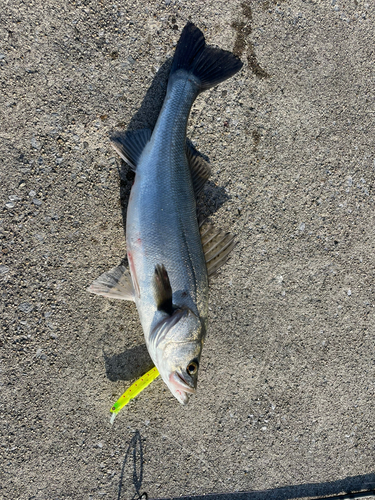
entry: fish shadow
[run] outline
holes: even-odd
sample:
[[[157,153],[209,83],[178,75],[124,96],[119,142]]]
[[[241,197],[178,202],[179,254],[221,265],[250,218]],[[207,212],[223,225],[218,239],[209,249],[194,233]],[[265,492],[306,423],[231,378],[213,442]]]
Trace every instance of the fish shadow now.
[[[142,344],[121,353],[120,354],[108,355],[103,351],[103,355],[105,363],[106,374],[108,379],[113,382],[120,380],[127,381],[138,378],[151,369],[154,365],[148,353],[146,345]]]
[[[211,216],[224,204],[231,198],[226,191],[224,187],[217,185],[211,181],[207,181],[202,192],[199,196],[197,200],[197,215],[199,223],[203,222]]]
[[[127,131],[114,131],[111,135],[112,138],[133,131],[146,128],[153,130],[158,118],[164,99],[166,93],[172,58],[168,58],[160,68],[154,78],[145,96],[139,109],[132,118],[126,130]],[[204,188],[197,201],[197,215],[199,221],[205,220],[217,211],[230,197],[223,187],[218,186],[211,181],[207,181]],[[135,174],[124,160],[120,160],[121,162],[119,169],[120,185],[120,194],[124,234],[126,231],[126,217],[127,209],[131,188],[134,182]],[[198,152],[196,153],[209,163],[209,157],[204,154]],[[192,145],[191,141],[187,138],[187,142]]]

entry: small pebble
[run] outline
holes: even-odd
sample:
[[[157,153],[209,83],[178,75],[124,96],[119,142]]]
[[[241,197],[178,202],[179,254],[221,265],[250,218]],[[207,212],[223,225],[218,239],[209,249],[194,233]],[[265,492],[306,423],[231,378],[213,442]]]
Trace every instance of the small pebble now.
[[[41,145],[40,144],[36,139],[34,136],[31,140],[31,143],[32,147],[36,149],[40,149]]]
[[[5,265],[0,265],[0,274],[5,274],[9,271],[9,267]]]
[[[42,201],[38,199],[35,198],[32,200],[35,205],[40,206],[42,203]]]
[[[15,204],[16,203],[10,202],[8,203],[6,203],[5,206],[7,209],[11,209],[14,208]]]
[[[35,197],[36,196],[36,192],[33,190],[32,189],[29,193],[30,198],[31,197]]]
[[[36,352],[35,358],[36,356],[39,359],[45,360],[47,355],[43,354],[43,350],[40,348],[38,348]]]
[[[20,200],[20,198],[16,195],[11,195],[10,194],[9,199],[11,202]]]
[[[23,312],[27,314],[31,312],[33,309],[35,307],[31,304],[26,302],[19,304],[18,309],[22,312]]]

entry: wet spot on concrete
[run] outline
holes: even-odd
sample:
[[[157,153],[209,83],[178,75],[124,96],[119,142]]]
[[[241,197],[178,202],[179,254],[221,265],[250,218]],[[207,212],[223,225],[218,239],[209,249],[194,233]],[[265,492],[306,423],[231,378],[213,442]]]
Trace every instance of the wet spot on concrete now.
[[[274,5],[278,5],[276,4],[281,3],[285,1],[286,0],[266,0],[264,1],[263,1],[261,5],[262,5],[263,10],[267,10],[271,8]]]
[[[260,135],[258,131],[259,130],[253,130],[252,133],[252,137],[254,141],[253,152],[256,152],[260,141],[261,136]]]
[[[245,52],[247,57],[248,65],[249,69],[259,78],[269,78],[270,76],[258,63],[253,44],[249,37],[252,31],[251,23],[252,19],[252,13],[250,5],[244,1],[241,5],[243,19],[233,22],[232,27],[237,31],[237,35],[233,51],[234,54],[239,57]]]

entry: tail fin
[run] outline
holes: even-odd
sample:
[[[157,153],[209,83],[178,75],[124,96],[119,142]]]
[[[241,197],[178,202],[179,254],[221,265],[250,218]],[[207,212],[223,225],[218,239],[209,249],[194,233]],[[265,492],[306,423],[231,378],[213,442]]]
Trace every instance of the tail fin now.
[[[193,24],[189,22],[184,28],[178,43],[176,49],[171,69],[171,75],[181,69],[193,74],[199,81],[200,92],[206,90],[229,78],[241,69],[243,64],[240,59],[230,52],[221,49],[210,47],[206,45],[203,33]]]

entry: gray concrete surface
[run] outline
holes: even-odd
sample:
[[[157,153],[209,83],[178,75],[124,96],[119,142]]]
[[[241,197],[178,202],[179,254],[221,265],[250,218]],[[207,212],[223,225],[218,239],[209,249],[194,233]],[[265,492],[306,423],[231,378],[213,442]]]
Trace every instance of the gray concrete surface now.
[[[338,493],[354,482],[357,489],[374,487],[374,246],[374,189],[375,167],[374,134],[374,3],[361,0],[288,0],[191,2],[186,0],[109,2],[84,0],[75,2],[2,0],[0,29],[1,101],[1,233],[0,429],[0,499],[127,499],[145,492],[152,498],[226,493],[234,500],[238,491],[282,491],[285,499],[300,487],[300,496]],[[182,28],[189,18],[203,30],[209,43],[240,53],[245,66],[234,78],[199,97],[192,112],[188,134],[198,149],[209,158],[213,171],[205,202],[214,224],[237,232],[239,243],[231,259],[211,286],[209,335],[203,353],[198,395],[183,408],[158,379],[120,414],[111,428],[108,409],[136,377],[150,366],[135,306],[89,295],[85,290],[95,277],[124,259],[126,246],[122,214],[132,177],[108,144],[110,131],[153,124],[162,100],[168,64]]]

